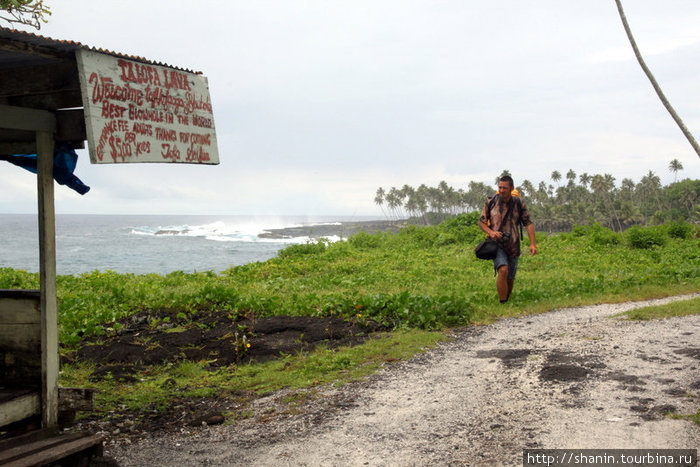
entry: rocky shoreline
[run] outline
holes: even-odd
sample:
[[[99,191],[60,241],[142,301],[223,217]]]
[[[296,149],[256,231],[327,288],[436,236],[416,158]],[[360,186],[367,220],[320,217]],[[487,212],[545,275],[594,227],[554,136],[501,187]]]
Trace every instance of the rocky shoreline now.
[[[398,220],[394,221],[384,220],[374,220],[370,221],[344,222],[333,223],[315,224],[288,227],[277,229],[270,229],[258,235],[259,238],[272,239],[286,239],[304,237],[315,239],[326,237],[338,237],[345,239],[361,231],[368,233],[384,232],[388,231],[392,232],[396,232],[407,224],[407,220]]]

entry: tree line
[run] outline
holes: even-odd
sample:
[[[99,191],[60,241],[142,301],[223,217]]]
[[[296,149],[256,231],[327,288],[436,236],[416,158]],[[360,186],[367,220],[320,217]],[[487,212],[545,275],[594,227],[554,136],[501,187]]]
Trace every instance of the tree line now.
[[[671,221],[700,222],[700,180],[685,179],[677,182],[678,174],[683,168],[679,160],[675,159],[669,164],[669,170],[675,174],[675,182],[663,187],[657,174],[650,170],[638,183],[629,178],[623,178],[618,185],[614,176],[607,174],[577,173],[570,169],[563,175],[557,170],[552,172],[549,180],[534,183],[526,179],[516,186],[540,230],[553,232],[570,230],[575,225],[598,223],[616,231],[622,231],[634,225],[653,225]],[[400,188],[378,188],[375,194],[374,201],[389,220],[410,219],[415,223],[434,224],[454,215],[483,209],[487,198],[495,195],[495,188],[482,182],[469,181],[466,189],[449,186],[444,180],[436,186],[430,187],[423,184],[416,188],[406,185]],[[511,175],[506,169],[496,180],[504,175]]]

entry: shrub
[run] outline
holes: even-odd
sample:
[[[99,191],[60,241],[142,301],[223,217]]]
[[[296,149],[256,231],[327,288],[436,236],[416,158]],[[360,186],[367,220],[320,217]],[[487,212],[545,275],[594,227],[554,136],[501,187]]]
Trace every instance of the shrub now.
[[[360,249],[364,248],[373,249],[380,247],[382,243],[384,236],[382,233],[369,234],[368,232],[361,231],[353,235],[348,238],[348,243],[354,247]]]
[[[608,228],[603,226],[598,223],[586,226],[584,225],[577,225],[572,229],[571,236],[576,237],[588,237],[593,245],[615,245],[621,243],[621,235]]]
[[[323,253],[326,249],[329,241],[325,239],[320,239],[315,242],[308,241],[308,243],[291,245],[283,249],[278,252],[278,257],[283,258],[299,257],[299,256]]]
[[[632,248],[647,249],[657,246],[661,246],[666,245],[667,237],[662,227],[657,226],[649,227],[634,226],[626,231],[626,237],[629,244]]]
[[[409,240],[412,243],[422,248],[431,248],[437,245],[440,234],[439,228],[435,226],[420,226],[410,225],[399,231],[399,236],[403,239]]]
[[[615,232],[608,228],[602,226],[596,223],[592,226],[591,231],[591,239],[592,243],[599,245],[613,245],[621,243],[621,235]]]
[[[483,237],[483,233],[478,226],[478,222],[480,214],[477,212],[459,215],[446,220],[439,227],[453,238],[454,238],[454,242],[465,243],[473,243]]]
[[[677,222],[672,222],[667,225],[667,230],[668,234],[671,238],[686,239],[690,238],[692,233],[693,229],[691,225],[685,222],[679,221],[675,221]]]

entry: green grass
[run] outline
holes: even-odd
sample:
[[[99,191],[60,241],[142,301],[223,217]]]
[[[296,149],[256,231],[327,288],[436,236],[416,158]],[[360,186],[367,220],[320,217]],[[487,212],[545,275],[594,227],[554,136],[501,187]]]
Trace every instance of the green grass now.
[[[616,316],[624,316],[632,320],[641,320],[662,319],[674,317],[691,315],[700,313],[700,297],[692,299],[674,302],[664,305],[652,306],[633,309]]]

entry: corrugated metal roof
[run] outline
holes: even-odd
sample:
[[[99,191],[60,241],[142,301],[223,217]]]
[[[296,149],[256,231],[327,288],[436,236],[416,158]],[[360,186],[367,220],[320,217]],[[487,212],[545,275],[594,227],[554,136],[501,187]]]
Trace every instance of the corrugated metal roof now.
[[[88,46],[75,41],[55,39],[23,31],[0,27],[0,39],[5,39],[16,43],[17,47],[13,50],[4,50],[0,48],[0,68],[10,68],[16,66],[30,66],[51,60],[51,54],[55,54],[57,59],[62,55],[73,55],[76,50],[84,49],[106,54],[134,61],[166,67],[197,74],[201,73],[165,63],[147,59],[143,57],[130,55],[95,47]],[[37,51],[42,51],[46,54],[37,54]]]

